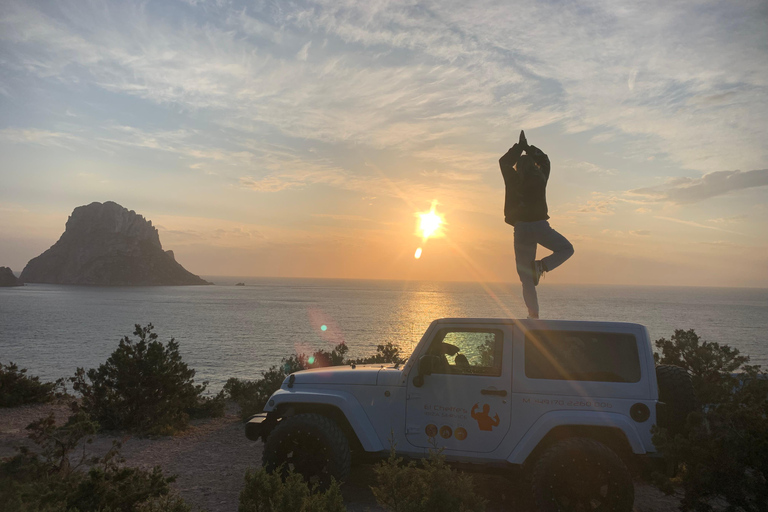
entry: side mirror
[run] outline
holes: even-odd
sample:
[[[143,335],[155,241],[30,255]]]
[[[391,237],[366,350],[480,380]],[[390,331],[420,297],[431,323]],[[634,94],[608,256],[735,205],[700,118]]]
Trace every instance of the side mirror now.
[[[424,382],[424,377],[432,374],[435,368],[439,367],[440,361],[440,357],[435,355],[425,355],[420,357],[418,373],[413,379],[414,386],[419,387],[423,386]]]

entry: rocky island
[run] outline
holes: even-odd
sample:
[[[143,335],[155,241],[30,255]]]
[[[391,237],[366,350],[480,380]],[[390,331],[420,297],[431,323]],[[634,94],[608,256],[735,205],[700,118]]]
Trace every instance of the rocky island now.
[[[200,285],[211,284],[188,271],[174,259],[173,251],[163,251],[157,229],[144,217],[112,201],[101,203],[97,202],[75,208],[67,221],[65,231],[57,242],[48,250],[29,261],[20,276],[21,281],[28,283],[117,286],[180,285]]]
[[[13,273],[9,267],[0,267],[0,287],[23,286],[23,282],[18,279]]]

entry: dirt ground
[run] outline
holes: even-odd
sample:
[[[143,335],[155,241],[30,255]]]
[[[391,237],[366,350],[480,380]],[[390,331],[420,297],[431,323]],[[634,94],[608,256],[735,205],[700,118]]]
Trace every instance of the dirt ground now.
[[[178,475],[174,485],[182,497],[198,509],[213,512],[233,512],[237,510],[238,498],[246,469],[260,467],[262,443],[248,441],[244,435],[244,427],[237,416],[235,407],[229,407],[224,418],[195,421],[187,431],[177,436],[154,439],[100,435],[96,437],[92,446],[94,453],[103,454],[108,450],[114,439],[123,440],[122,453],[128,465],[150,468],[159,464],[167,474]],[[56,415],[57,421],[63,423],[69,415],[68,407],[62,404],[27,406],[0,410],[0,459],[15,454],[15,446],[34,446],[26,437],[25,427],[31,422],[52,412]],[[488,512],[514,511],[519,512],[533,512],[534,508],[526,484],[519,478],[474,474],[480,491],[489,501]],[[351,512],[381,511],[369,488],[376,483],[372,465],[363,465],[354,469],[349,481],[342,488],[346,505]],[[647,484],[635,482],[635,512],[671,512],[678,509],[679,500],[665,495]]]

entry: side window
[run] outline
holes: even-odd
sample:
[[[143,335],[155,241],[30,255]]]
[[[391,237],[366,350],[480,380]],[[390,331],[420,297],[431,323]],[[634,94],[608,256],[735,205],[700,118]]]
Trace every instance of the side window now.
[[[630,334],[622,334],[599,332],[559,331],[548,331],[540,330],[527,333],[525,341],[525,373],[528,378],[541,379],[613,382],[633,383],[640,381],[641,373],[636,337]]]
[[[439,368],[435,369],[433,373],[495,376],[500,376],[502,369],[502,357],[503,335],[501,330],[444,329],[437,335],[430,348],[429,353],[440,356],[444,364]]]

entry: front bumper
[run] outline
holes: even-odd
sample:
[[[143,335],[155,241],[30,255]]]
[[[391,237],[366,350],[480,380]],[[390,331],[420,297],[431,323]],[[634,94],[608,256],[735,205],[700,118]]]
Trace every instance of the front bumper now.
[[[265,441],[276,424],[277,422],[274,414],[268,413],[260,413],[251,417],[245,425],[245,434],[248,439],[254,441],[261,440]]]

